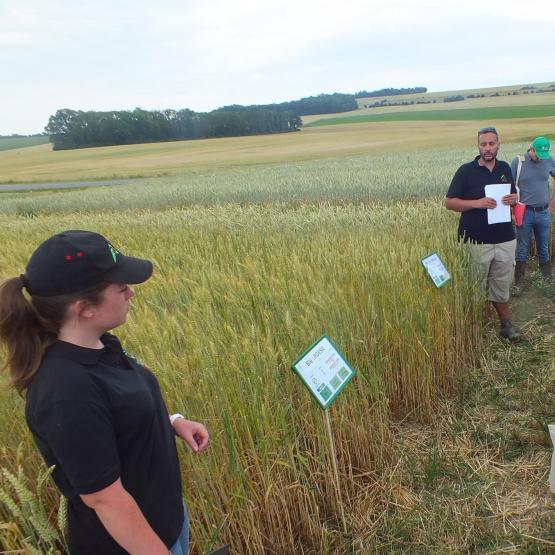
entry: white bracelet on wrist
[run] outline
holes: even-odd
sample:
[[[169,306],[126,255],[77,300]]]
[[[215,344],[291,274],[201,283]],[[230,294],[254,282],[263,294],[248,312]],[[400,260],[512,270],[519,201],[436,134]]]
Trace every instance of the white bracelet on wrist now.
[[[169,416],[170,423],[172,426],[173,427],[175,421],[180,418],[185,419],[185,418],[182,414],[178,413],[176,413]]]

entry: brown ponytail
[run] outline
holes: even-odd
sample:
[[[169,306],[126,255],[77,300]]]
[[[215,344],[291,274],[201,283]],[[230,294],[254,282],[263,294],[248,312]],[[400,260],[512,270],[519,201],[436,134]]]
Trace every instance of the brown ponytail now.
[[[10,369],[10,384],[20,393],[24,392],[39,367],[48,346],[55,342],[69,305],[76,300],[85,300],[96,306],[101,300],[102,293],[108,284],[104,283],[81,292],[49,297],[32,296],[30,301],[23,295],[23,289],[26,285],[24,276],[9,279],[0,284],[0,340],[5,344],[7,353],[6,361],[2,369]]]

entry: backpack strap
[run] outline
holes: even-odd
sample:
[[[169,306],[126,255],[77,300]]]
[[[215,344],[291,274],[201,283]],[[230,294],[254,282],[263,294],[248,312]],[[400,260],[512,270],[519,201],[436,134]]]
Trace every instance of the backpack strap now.
[[[517,191],[517,197],[519,203],[520,201],[520,196],[519,181],[524,160],[524,156],[520,155],[517,155],[517,170],[515,182],[515,187]]]

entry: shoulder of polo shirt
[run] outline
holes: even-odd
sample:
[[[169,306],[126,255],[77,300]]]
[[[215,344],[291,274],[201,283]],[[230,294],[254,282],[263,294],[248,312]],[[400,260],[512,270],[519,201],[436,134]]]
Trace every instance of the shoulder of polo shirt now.
[[[47,364],[51,359],[65,360],[75,362],[79,364],[90,365],[94,365],[98,363],[104,349],[94,349],[84,348],[77,345],[59,340],[48,348],[47,352],[43,360],[43,364]]]

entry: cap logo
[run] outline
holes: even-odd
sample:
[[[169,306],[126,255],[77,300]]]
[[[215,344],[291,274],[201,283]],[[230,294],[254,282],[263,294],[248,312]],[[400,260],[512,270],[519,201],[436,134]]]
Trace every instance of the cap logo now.
[[[109,243],[108,242],[108,247],[109,247],[112,258],[115,264],[117,261],[117,255],[119,255],[121,254],[114,246]]]
[[[66,261],[70,261],[74,260],[74,258],[71,254],[67,254],[63,257]],[[82,251],[78,251],[75,253],[75,257],[80,258],[81,258],[85,255],[84,254]]]

